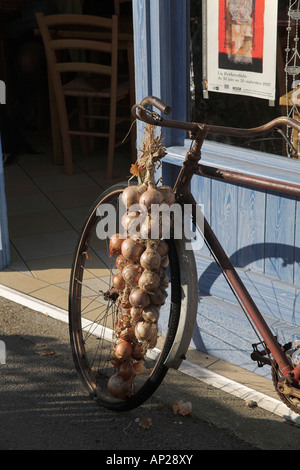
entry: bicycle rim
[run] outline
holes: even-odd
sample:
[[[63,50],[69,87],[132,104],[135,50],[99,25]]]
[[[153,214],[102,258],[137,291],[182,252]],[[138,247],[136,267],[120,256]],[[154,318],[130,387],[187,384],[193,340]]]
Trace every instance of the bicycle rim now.
[[[69,320],[70,338],[74,362],[81,378],[91,397],[96,399],[99,405],[117,411],[127,411],[140,405],[150,397],[162,381],[168,369],[164,364],[174,340],[179,320],[181,300],[179,263],[174,242],[169,239],[170,262],[168,276],[170,281],[168,289],[168,296],[165,305],[161,307],[158,325],[160,333],[159,339],[155,348],[147,351],[144,362],[146,370],[134,378],[134,394],[125,401],[114,399],[107,390],[107,383],[110,377],[116,372],[111,360],[117,339],[114,332],[114,327],[119,313],[116,301],[106,294],[113,287],[112,278],[116,270],[115,259],[109,257],[109,240],[100,240],[97,235],[97,225],[100,219],[97,210],[102,204],[113,204],[117,209],[119,196],[128,183],[122,183],[111,188],[104,192],[92,208],[86,220],[79,239],[75,254],[70,283],[69,310]]]

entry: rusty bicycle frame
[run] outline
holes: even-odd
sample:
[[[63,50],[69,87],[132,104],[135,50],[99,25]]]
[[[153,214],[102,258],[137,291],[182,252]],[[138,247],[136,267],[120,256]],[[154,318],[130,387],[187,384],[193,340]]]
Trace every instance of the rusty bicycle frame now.
[[[215,168],[199,163],[201,159],[201,148],[207,133],[239,137],[256,137],[277,128],[280,133],[280,127],[285,126],[293,127],[300,134],[300,123],[293,119],[285,117],[280,117],[262,126],[250,129],[242,129],[166,119],[156,112],[150,110],[148,106],[153,106],[163,113],[168,115],[172,109],[156,97],[148,96],[141,103],[134,106],[132,110],[133,114],[140,120],[151,125],[184,130],[189,132],[193,142],[186,156],[174,187],[177,202],[192,204],[194,211],[193,217],[196,224],[197,219],[195,212],[197,204],[189,188],[192,176],[197,175],[248,185],[284,193],[300,196],[300,186],[276,181],[261,177],[256,177],[235,172]],[[228,283],[245,313],[250,318],[264,341],[266,347],[264,352],[254,351],[252,359],[272,364],[272,360],[263,357],[272,355],[283,375],[278,382],[278,389],[281,393],[292,395],[300,399],[300,363],[294,368],[286,356],[284,348],[278,342],[254,302],[206,219],[204,217],[204,227],[205,239]]]

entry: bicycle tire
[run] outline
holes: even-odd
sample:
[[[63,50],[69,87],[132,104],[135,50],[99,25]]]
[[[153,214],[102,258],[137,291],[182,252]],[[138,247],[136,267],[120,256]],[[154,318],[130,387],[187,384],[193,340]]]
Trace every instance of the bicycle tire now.
[[[169,368],[164,365],[174,341],[179,321],[181,305],[180,268],[174,240],[168,240],[170,265],[169,272],[170,285],[167,306],[164,307],[164,322],[166,330],[160,339],[161,343],[159,355],[153,359],[149,360],[148,372],[138,376],[138,386],[133,395],[124,401],[115,399],[108,394],[107,387],[107,381],[113,373],[113,365],[108,364],[113,352],[114,340],[112,333],[111,341],[103,338],[114,323],[115,305],[110,299],[105,302],[98,291],[99,284],[106,281],[108,289],[112,287],[111,280],[111,272],[114,266],[103,267],[104,261],[108,259],[108,255],[104,256],[103,250],[97,251],[93,243],[99,243],[96,236],[96,227],[98,222],[97,209],[103,204],[117,203],[118,197],[129,183],[125,182],[113,186],[104,192],[93,205],[85,221],[79,237],[75,252],[70,281],[69,302],[69,329],[71,346],[74,363],[84,385],[92,398],[96,399],[97,403],[105,408],[117,411],[127,411],[141,405],[153,394],[164,378]],[[101,244],[108,250],[108,240]],[[93,283],[98,287],[89,292]],[[95,334],[97,329],[101,329],[101,333]],[[99,328],[100,316],[101,314],[101,328]],[[99,277],[100,273],[106,276]],[[100,266],[95,266],[98,261]],[[102,268],[105,272],[101,273]]]

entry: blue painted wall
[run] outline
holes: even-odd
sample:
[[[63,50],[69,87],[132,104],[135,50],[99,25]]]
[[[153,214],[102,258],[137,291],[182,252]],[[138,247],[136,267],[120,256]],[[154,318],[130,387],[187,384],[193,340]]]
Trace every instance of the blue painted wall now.
[[[295,337],[300,338],[300,202],[299,198],[264,191],[249,187],[222,182],[201,177],[193,177],[192,190],[198,202],[204,204],[205,214],[243,280],[268,322],[282,341],[290,341]],[[133,0],[135,40],[136,92],[138,102],[148,95],[156,95],[173,107],[172,119],[189,120],[189,2],[182,0]],[[258,342],[257,338],[207,250],[203,249],[196,253],[199,278],[199,300],[198,319],[191,345],[214,356],[263,375],[269,376],[269,368],[258,369],[256,364],[250,358],[252,343]],[[257,153],[206,141],[202,160],[214,166],[300,184],[300,162],[269,155]],[[184,147],[185,134],[169,131],[164,134],[169,153],[162,168],[165,184],[173,183],[188,147]],[[139,123],[138,146],[141,138],[143,126]]]

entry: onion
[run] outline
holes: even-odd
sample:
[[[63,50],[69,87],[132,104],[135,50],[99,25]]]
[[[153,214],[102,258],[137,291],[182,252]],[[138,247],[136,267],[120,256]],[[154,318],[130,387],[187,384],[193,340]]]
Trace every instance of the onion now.
[[[150,239],[157,240],[161,237],[162,233],[161,226],[161,220],[159,214],[154,213],[156,214],[152,215],[148,214],[144,220],[140,228],[140,235],[142,239]]]
[[[132,307],[130,314],[131,314],[131,321],[132,325],[134,325],[139,321],[140,321],[142,317],[142,313],[143,309],[142,308],[138,308]]]
[[[154,332],[152,338],[151,338],[146,342],[146,346],[148,349],[152,349],[156,346],[158,339],[158,330],[154,335]],[[152,324],[152,326],[155,326],[155,324]]]
[[[130,327],[127,327],[122,330],[121,331],[119,335],[120,339],[130,342],[133,341],[134,337],[134,329],[131,325]]]
[[[130,238],[127,239],[122,242],[121,253],[123,255],[125,259],[128,259],[134,261],[138,261],[145,248],[142,243],[141,244],[138,240],[134,240]]]
[[[151,296],[151,303],[156,306],[160,306],[163,305],[167,296],[167,293],[162,288],[158,288]]]
[[[116,264],[117,268],[121,271],[123,271],[123,270],[127,263],[127,261],[124,257],[123,255],[119,255],[116,260]]]
[[[157,335],[158,329],[156,323],[150,323],[145,321],[141,321],[139,322],[138,322],[135,328],[135,335],[138,340],[143,341],[150,341],[150,340]]]
[[[118,328],[121,329],[126,328],[130,328],[131,324],[131,321],[129,316],[127,315],[122,315],[120,319],[119,317],[118,324]]]
[[[152,209],[151,208],[151,205],[156,204],[161,204],[163,200],[163,195],[156,189],[152,187],[149,187],[141,196],[139,201],[141,205],[142,204],[145,205],[148,210]]]
[[[148,307],[144,308],[142,316],[144,320],[150,323],[157,323],[159,316],[159,309],[157,306],[153,305],[150,304]]]
[[[121,223],[122,227],[127,231],[129,231],[131,225],[133,220],[137,219],[136,218],[139,214],[135,212],[127,212],[122,216]]]
[[[140,265],[136,264],[128,264],[123,270],[122,275],[127,285],[131,287],[136,287],[138,284],[139,279],[142,273],[142,269]]]
[[[133,384],[131,380],[127,381],[123,381],[125,380],[119,375],[117,374],[113,374],[115,375],[111,376],[107,384],[107,387],[110,394],[116,398],[123,400],[133,395]]]
[[[126,381],[135,377],[136,373],[136,371],[133,365],[133,361],[129,359],[123,362],[118,366],[118,370],[117,374],[122,377],[124,381]]]
[[[123,291],[125,287],[125,281],[121,273],[118,273],[114,275],[113,280],[113,284],[115,288],[119,291]]]
[[[172,188],[167,186],[162,186],[157,188],[158,190],[161,194],[163,198],[163,202],[169,205],[169,206],[175,203],[175,196],[174,192]]]
[[[123,192],[121,196],[122,200],[125,205],[126,209],[129,209],[133,204],[137,204],[139,201],[140,194],[139,191],[138,186],[128,186]]]
[[[145,350],[142,344],[140,343],[138,343],[133,346],[133,351],[132,356],[135,360],[139,360],[143,359],[143,358],[145,354]]]
[[[161,240],[157,246],[156,250],[161,256],[163,259],[168,253],[169,249],[168,245],[165,241]]]
[[[150,271],[145,270],[142,274],[139,279],[139,283],[138,284],[140,289],[148,293],[152,293],[157,290],[160,285],[161,281],[160,277],[157,273]]]
[[[159,269],[161,262],[161,255],[154,250],[155,249],[147,248],[141,256],[140,259],[140,263],[143,268],[147,270],[154,271],[158,269]]]
[[[121,248],[124,241],[124,238],[119,238],[122,236],[119,234],[114,234],[110,239],[109,245],[110,251],[110,256],[117,256],[121,254]]]
[[[129,300],[132,306],[138,308],[143,308],[149,305],[150,303],[150,298],[148,294],[140,289],[136,289],[132,291],[129,297]]]
[[[114,354],[117,359],[125,360],[129,358],[132,354],[132,345],[127,341],[121,339],[117,344],[114,351]]]

